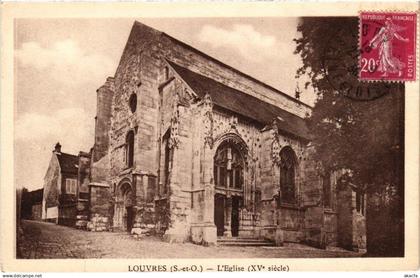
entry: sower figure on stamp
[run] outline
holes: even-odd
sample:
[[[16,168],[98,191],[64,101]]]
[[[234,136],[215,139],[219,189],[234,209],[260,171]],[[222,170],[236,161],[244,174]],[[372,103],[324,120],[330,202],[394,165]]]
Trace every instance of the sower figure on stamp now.
[[[379,66],[378,70],[384,74],[381,76],[386,76],[390,73],[398,73],[398,77],[402,75],[402,70],[406,65],[397,58],[398,57],[393,56],[392,46],[392,42],[394,37],[403,42],[407,42],[410,40],[408,38],[404,38],[396,32],[406,29],[394,24],[390,18],[387,18],[385,22],[385,26],[381,28],[379,32],[374,36],[369,45],[374,49],[379,46]]]

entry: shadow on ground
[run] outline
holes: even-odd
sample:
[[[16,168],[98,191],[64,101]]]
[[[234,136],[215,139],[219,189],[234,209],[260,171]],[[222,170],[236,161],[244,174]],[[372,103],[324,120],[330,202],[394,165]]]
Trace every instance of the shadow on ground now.
[[[337,248],[326,250],[319,249],[299,244],[287,244],[281,247],[238,247],[216,246],[206,247],[189,243],[180,244],[163,242],[157,237],[147,237],[139,240],[126,233],[96,232],[89,232],[50,223],[23,220],[21,225],[23,233],[18,242],[17,250],[18,258],[28,259],[61,258],[176,258],[320,258],[343,257],[360,257],[362,254]]]

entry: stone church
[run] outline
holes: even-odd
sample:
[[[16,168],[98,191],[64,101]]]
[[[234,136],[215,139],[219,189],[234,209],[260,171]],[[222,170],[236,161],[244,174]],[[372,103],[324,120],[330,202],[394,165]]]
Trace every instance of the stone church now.
[[[280,246],[285,242],[301,242],[320,247],[332,245],[361,250],[365,249],[365,202],[363,196],[347,187],[339,188],[339,173],[324,173],[312,155],[311,138],[304,119],[311,111],[311,107],[292,97],[227,65],[164,33],[135,21],[115,75],[97,90],[97,108],[94,145],[90,154],[88,215],[77,215],[76,224],[91,230],[126,230],[136,234],[161,233],[164,239],[173,242],[191,241],[198,244],[209,245],[226,238],[266,239]]]

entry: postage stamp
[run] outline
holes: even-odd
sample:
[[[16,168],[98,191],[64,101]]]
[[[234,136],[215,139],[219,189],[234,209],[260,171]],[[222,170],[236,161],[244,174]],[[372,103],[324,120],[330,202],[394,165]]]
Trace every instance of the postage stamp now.
[[[416,26],[417,16],[415,13],[397,12],[363,12],[360,13],[360,31],[359,38],[360,55],[359,64],[359,76],[360,80],[371,81],[412,81],[416,80]]]

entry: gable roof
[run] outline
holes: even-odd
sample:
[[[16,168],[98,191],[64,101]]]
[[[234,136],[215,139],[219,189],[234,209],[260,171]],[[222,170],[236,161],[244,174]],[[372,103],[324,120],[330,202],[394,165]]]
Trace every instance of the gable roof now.
[[[130,35],[129,40],[126,45],[126,49],[129,44],[130,38],[134,37],[134,33],[138,30],[147,30],[151,36],[161,36],[170,40],[174,43],[183,47],[223,67],[228,69],[245,78],[250,80],[255,83],[263,87],[276,93],[281,95],[287,99],[298,104],[306,107],[311,109],[313,108],[309,105],[283,92],[271,86],[266,83],[251,76],[215,58],[186,43],[177,39],[170,35],[140,22],[136,20],[133,25]],[[123,55],[126,50],[124,48]]]
[[[172,62],[167,61],[176,72],[200,98],[204,98],[205,94],[209,94],[214,104],[220,107],[236,113],[264,125],[268,125],[272,124],[273,120],[277,118],[277,124],[279,131],[294,136],[304,139],[309,140],[311,139],[305,120],[285,110],[261,100],[255,97],[225,85],[212,79],[191,71]]]
[[[65,153],[56,153],[60,166],[62,172],[71,173],[77,174],[78,170],[78,166],[79,162],[78,156],[73,155]]]

